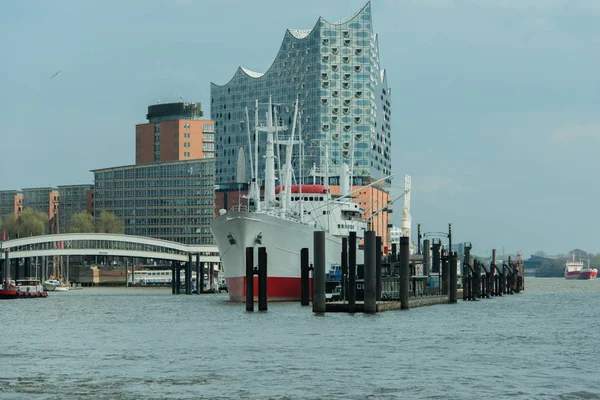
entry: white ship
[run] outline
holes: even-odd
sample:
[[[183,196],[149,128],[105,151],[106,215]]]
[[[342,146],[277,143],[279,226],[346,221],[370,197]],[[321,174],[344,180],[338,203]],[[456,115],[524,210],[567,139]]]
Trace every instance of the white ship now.
[[[268,260],[267,283],[267,296],[269,300],[300,300],[300,252],[302,248],[309,248],[309,261],[312,265],[313,232],[326,231],[326,268],[340,264],[342,237],[346,237],[352,231],[356,232],[358,245],[367,227],[363,219],[364,210],[352,202],[350,186],[351,178],[348,166],[344,163],[340,168],[340,196],[330,194],[328,186],[328,165],[325,166],[324,179],[325,185],[315,184],[310,185],[292,184],[292,146],[303,142],[294,139],[298,111],[296,106],[291,134],[283,143],[286,147],[284,167],[279,169],[279,178],[284,184],[276,188],[274,143],[283,144],[277,132],[286,128],[273,125],[273,120],[277,121],[276,113],[266,113],[266,123],[260,127],[255,123],[255,158],[253,167],[250,153],[252,179],[248,196],[248,205],[245,210],[230,211],[220,210],[220,215],[211,222],[211,229],[219,249],[230,299],[234,301],[244,301],[246,296],[245,289],[246,278],[245,253],[247,247],[254,247],[254,265],[257,266],[258,248],[265,246]],[[259,132],[266,132],[264,201],[260,201],[260,194],[257,169],[258,137]],[[362,264],[362,250],[357,250],[357,264]],[[258,122],[258,102],[254,111]],[[248,142],[250,143],[250,131],[248,127]],[[300,158],[302,159],[302,146],[300,146]],[[273,109],[269,102],[269,111]],[[326,161],[328,156],[325,146]],[[255,287],[258,283],[255,276]],[[299,181],[304,182],[301,175]]]

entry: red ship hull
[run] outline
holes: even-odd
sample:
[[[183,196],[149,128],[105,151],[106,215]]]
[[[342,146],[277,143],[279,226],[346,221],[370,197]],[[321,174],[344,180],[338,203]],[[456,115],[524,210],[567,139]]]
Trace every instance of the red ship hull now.
[[[589,271],[581,271],[579,275],[579,279],[587,280],[596,278],[598,273],[596,270],[593,270]]]
[[[573,271],[569,272],[565,272],[565,279],[579,279],[580,273],[580,271]]]
[[[16,290],[10,289],[0,289],[0,299],[9,299],[26,298],[30,298],[47,297],[47,292],[24,292]]]
[[[267,277],[267,297],[268,301],[299,301],[301,297],[301,279],[292,277]],[[241,302],[245,301],[246,297],[246,276],[238,277],[226,278],[228,292],[232,301]],[[258,277],[255,276],[253,280],[254,290],[254,299],[258,301]],[[309,297],[312,292],[312,279],[309,279]]]

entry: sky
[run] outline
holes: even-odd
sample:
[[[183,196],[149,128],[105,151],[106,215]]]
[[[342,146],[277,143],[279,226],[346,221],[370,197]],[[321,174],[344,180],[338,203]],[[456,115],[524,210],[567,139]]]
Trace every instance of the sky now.
[[[453,223],[453,242],[471,241],[474,254],[491,255],[491,249],[513,254],[519,249],[526,256],[540,250],[552,255],[578,248],[597,254],[600,250],[595,223],[600,222],[598,174],[600,170],[600,0],[372,0],[373,28],[379,35],[380,63],[387,71],[392,94],[392,144],[393,196],[402,192],[404,174],[412,175],[411,208],[414,233],[419,222],[424,232],[446,231],[448,223]],[[93,183],[92,169],[134,164],[135,124],[144,123],[148,105],[179,100],[202,102],[206,117],[210,116],[210,82],[226,84],[240,65],[254,71],[266,72],[275,56],[287,28],[312,28],[319,16],[334,22],[360,9],[366,1],[192,0],[23,1],[4,3],[0,15],[0,190]],[[401,202],[396,204],[393,222],[399,226]]]

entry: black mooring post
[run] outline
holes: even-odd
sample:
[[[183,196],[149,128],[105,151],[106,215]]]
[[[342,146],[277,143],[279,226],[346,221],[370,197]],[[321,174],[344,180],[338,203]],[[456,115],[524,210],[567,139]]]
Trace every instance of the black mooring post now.
[[[348,242],[349,250],[349,267],[348,298],[348,310],[351,314],[355,312],[356,294],[356,257],[357,243],[356,232],[352,231],[349,234]]]
[[[470,278],[470,270],[469,265],[471,264],[470,253],[473,245],[469,242],[464,244],[464,251],[463,274],[463,300],[471,300],[470,295],[471,297],[472,290],[470,286],[472,282]]]
[[[376,275],[376,301],[381,301],[382,283],[382,269],[381,265],[382,257],[382,236],[376,236],[376,249],[375,247],[376,255],[375,273]]]
[[[423,275],[425,276],[429,276],[431,271],[430,250],[430,243],[429,239],[425,239],[423,242],[422,252],[423,256]]]
[[[451,275],[450,270],[452,266],[451,261],[453,252],[452,247],[452,225],[450,222],[448,225],[448,264],[446,276],[446,280],[447,282],[445,286],[448,294],[449,294],[451,284],[450,283],[450,279]],[[456,269],[456,265],[454,265],[453,268]]]
[[[400,276],[399,293],[401,305],[401,309],[409,309],[409,278],[409,238],[403,235],[400,239]]]
[[[313,234],[313,251],[314,259],[313,282],[313,312],[320,313],[326,312],[326,240],[325,231],[315,231]]]
[[[341,265],[342,269],[341,284],[341,300],[345,301],[347,298],[348,288],[347,290],[348,280],[348,241],[347,237],[342,237]]]
[[[462,269],[462,283],[463,297],[463,301],[468,300],[469,295],[468,280],[468,272],[469,270],[468,265],[465,258],[463,262]]]
[[[392,255],[391,261],[394,262],[398,261],[397,260],[397,245],[396,243],[392,243],[391,255]]]
[[[376,236],[375,231],[368,230],[370,231],[365,231],[364,248],[364,305],[363,309],[365,313],[374,313],[377,311],[376,300],[376,278],[375,274],[376,268]]]
[[[417,246],[417,254],[422,254],[421,241],[422,236],[421,233],[421,226],[420,222],[417,226],[418,230],[417,241],[418,239]]]
[[[254,251],[254,247],[247,247],[246,250],[246,306],[246,311],[250,312],[254,312]]]
[[[502,265],[501,272],[499,275],[499,288],[501,295],[505,295],[506,294],[505,289],[506,287],[505,282],[506,276],[505,278],[506,272],[505,264],[503,263]]]
[[[457,303],[457,266],[456,268],[457,252],[450,252],[449,271],[449,278],[450,282],[449,289],[449,303]]]
[[[481,282],[480,284],[481,276],[481,272],[479,266],[479,261],[476,259],[474,259],[473,262],[474,271],[473,276],[473,295],[475,299],[479,298],[481,295]]]
[[[200,294],[200,254],[198,253],[196,253],[196,260],[195,264],[196,276],[196,293],[197,295]]]
[[[441,294],[444,295],[448,295],[448,281],[449,283],[448,275],[449,253],[449,251],[442,251],[441,261],[442,269],[441,267],[442,283],[442,290]]]
[[[209,265],[209,288],[212,293],[214,290],[214,265],[215,264],[211,263]]]
[[[258,250],[258,303],[259,301],[258,310],[261,311],[267,311],[267,253],[265,247],[260,247]]]
[[[437,239],[433,239],[432,246],[432,267],[431,272],[440,274],[440,262],[441,254],[440,256],[441,242]]]
[[[178,262],[176,268],[176,294],[180,294],[181,280],[181,264],[182,263]]]
[[[309,306],[309,248],[302,248],[300,253],[301,263],[301,306]]]
[[[186,267],[186,271],[185,275],[186,283],[185,287],[186,291],[185,295],[191,295],[192,293],[192,255],[190,252],[188,255],[188,261]]]

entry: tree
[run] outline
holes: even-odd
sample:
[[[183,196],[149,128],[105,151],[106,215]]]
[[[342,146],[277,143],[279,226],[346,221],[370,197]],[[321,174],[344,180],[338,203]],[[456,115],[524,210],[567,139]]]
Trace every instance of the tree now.
[[[21,238],[32,235],[34,236],[41,235],[45,233],[48,222],[48,216],[44,213],[40,211],[36,211],[28,208],[24,208],[19,217],[17,223]]]
[[[106,211],[102,211],[99,217],[96,222],[96,233],[111,233],[120,234],[124,233],[124,225],[123,221],[118,219],[114,214]]]
[[[11,214],[5,216],[1,224],[2,231],[6,231],[9,238],[14,239],[21,237],[27,237],[31,235],[35,236],[44,234],[46,232],[46,228],[48,221],[48,217],[45,213],[28,208],[25,207],[17,219]]]
[[[67,233],[90,233],[94,232],[94,220],[92,215],[86,211],[82,211],[74,214],[71,219],[67,228]]]
[[[15,214],[8,214],[3,217],[1,222],[0,223],[0,227],[1,231],[0,233],[5,232],[6,232],[7,238],[6,236],[7,239],[11,238],[12,239],[16,238],[17,226],[17,220],[14,215]]]

